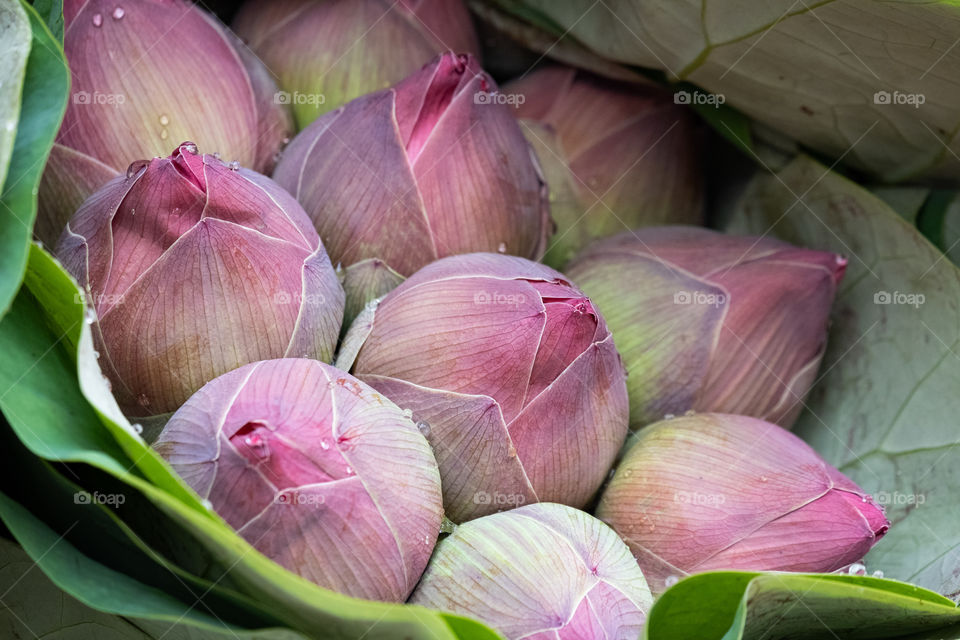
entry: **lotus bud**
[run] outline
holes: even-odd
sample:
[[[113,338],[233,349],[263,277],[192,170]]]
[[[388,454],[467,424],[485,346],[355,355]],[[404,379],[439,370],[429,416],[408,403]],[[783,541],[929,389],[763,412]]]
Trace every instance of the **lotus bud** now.
[[[448,50],[477,54],[478,45],[468,11],[462,0],[403,0],[395,2],[384,0],[248,0],[234,19],[233,28],[277,77],[284,99],[292,106],[298,129],[303,129],[319,116],[365,94],[391,86],[414,72],[437,55]]]
[[[396,602],[404,602],[417,582],[435,545],[442,518],[439,473],[428,443],[398,407],[352,376],[320,362],[307,359],[282,359],[249,364],[210,381],[188,400],[167,423],[155,446],[182,478],[254,547],[286,568],[326,588],[357,597]]]
[[[798,416],[824,353],[831,306],[847,261],[837,254],[794,247],[770,237],[738,237],[694,227],[661,227],[627,233],[590,245],[566,271],[588,293],[607,318],[628,371],[632,429],[689,410],[734,413],[762,418],[789,428]]]
[[[890,527],[881,507],[857,485],[829,464],[802,440],[776,425],[753,418],[723,414],[699,414],[662,421],[639,431],[603,495],[595,514],[612,527],[630,547],[655,593],[668,586],[668,578],[710,570],[830,572],[859,561]]]
[[[330,361],[340,328],[344,300],[335,272],[307,216],[294,199],[266,177],[208,155],[199,155],[194,143],[183,143],[168,157],[134,163],[126,174],[109,182],[86,201],[67,225],[56,254],[85,290],[95,312],[94,339],[103,370],[124,413],[135,417],[172,413],[205,382],[249,362],[280,357],[308,357]]]
[[[656,87],[618,83],[567,67],[545,67],[505,86],[525,134],[534,146],[550,187],[551,212],[558,227],[543,261],[560,269],[591,240],[639,227],[668,224],[700,224],[703,218],[703,178],[696,150],[696,118],[688,108],[674,103],[673,94]]]
[[[625,544],[603,523],[584,512],[558,504],[541,503],[483,517],[457,527],[451,535],[438,543],[435,553],[410,602],[477,619],[500,631],[508,639],[604,638],[612,640],[633,640],[639,637],[653,600],[645,578]]]
[[[352,308],[361,307],[369,297],[381,295],[421,267],[443,256],[485,250],[532,258],[540,256],[552,231],[546,190],[536,161],[509,108],[493,99],[494,84],[471,57],[447,53],[391,89],[364,96],[316,120],[293,140],[279,162],[273,178],[300,201],[316,226],[334,262],[344,264],[348,300],[358,300]],[[366,283],[360,289],[351,285],[352,280]]]
[[[624,371],[606,323],[587,297],[559,272],[522,258],[492,254],[471,254],[440,259],[415,273],[354,324],[340,352],[351,354],[354,374],[412,413],[432,444],[440,467],[447,517],[456,522],[535,501],[558,502],[578,507],[585,505],[602,483],[627,433],[628,409]]]
[[[202,147],[260,171],[269,172],[282,145],[292,134],[292,118],[287,105],[274,103],[276,88],[270,75],[250,52],[235,48],[236,39],[214,19],[191,2],[175,0],[118,3],[101,0],[65,0],[64,5],[64,50],[71,69],[72,94],[40,187],[37,234],[45,243],[54,244],[71,215],[95,190],[119,174],[133,161],[165,154],[178,140],[193,139]]]

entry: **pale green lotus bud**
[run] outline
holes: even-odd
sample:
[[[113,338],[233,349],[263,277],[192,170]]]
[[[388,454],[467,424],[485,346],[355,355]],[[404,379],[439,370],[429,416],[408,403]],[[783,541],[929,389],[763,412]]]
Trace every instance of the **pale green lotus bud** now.
[[[653,599],[643,574],[625,545],[610,528],[586,513],[559,504],[542,503],[482,517],[457,527],[451,535],[440,542],[410,602],[475,618],[495,628],[510,640],[530,639],[534,640],[596,638],[611,640],[634,640],[639,637]]]

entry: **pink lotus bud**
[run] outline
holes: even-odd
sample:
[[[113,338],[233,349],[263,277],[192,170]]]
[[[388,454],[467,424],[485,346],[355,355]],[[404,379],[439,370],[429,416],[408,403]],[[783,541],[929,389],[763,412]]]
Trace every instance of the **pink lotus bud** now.
[[[250,0],[243,5],[232,26],[277,77],[285,99],[292,106],[299,130],[321,115],[367,93],[391,86],[417,70],[437,55],[448,50],[477,54],[479,49],[468,11],[462,0]]]
[[[546,192],[536,161],[508,107],[493,100],[495,86],[471,57],[447,53],[391,89],[364,96],[320,118],[296,137],[279,161],[274,178],[298,198],[313,221],[335,262],[345,265],[348,300],[360,297],[350,280],[370,280],[355,273],[372,270],[372,261],[380,259],[382,284],[372,288],[380,296],[404,277],[439,257],[475,251],[493,251],[535,258],[542,252],[551,229]]]
[[[85,290],[97,316],[94,335],[101,366],[124,413],[137,417],[173,412],[208,380],[249,362],[280,357],[308,357],[331,360],[342,317],[344,295],[331,264],[310,221],[295,200],[266,177],[198,152],[194,143],[184,143],[169,157],[134,163],[125,175],[114,179],[87,200],[68,224],[57,250],[58,257]]]
[[[450,536],[439,542],[433,557],[410,602],[478,619],[501,632],[506,638],[535,640],[593,638],[632,640],[639,638],[653,600],[645,578],[624,543],[605,524],[581,511],[557,504],[528,505],[508,512],[489,515],[457,527]]]
[[[441,472],[447,516],[457,522],[534,501],[559,502],[579,507],[585,505],[603,481],[627,433],[627,399],[623,368],[604,320],[589,300],[559,272],[521,258],[491,254],[471,254],[442,259],[422,269],[385,297],[369,318],[361,316],[347,337],[341,353],[355,354],[354,373],[411,413],[422,426],[435,451]]]
[[[820,458],[816,452],[799,438],[777,426],[754,418],[722,414],[699,414],[663,421],[639,431],[599,503],[596,516],[614,528],[632,550],[655,593],[664,590],[667,577],[712,570],[830,572],[859,561],[890,526],[881,509],[861,488]]]
[[[322,586],[358,597],[397,602],[404,601],[417,583],[435,545],[442,518],[439,473],[427,441],[395,405],[355,378],[326,364],[306,359],[281,359],[250,364],[212,380],[189,399],[168,422],[155,446],[187,483],[254,547],[281,565]]]
[[[193,139],[204,149],[220,152],[224,157],[263,172],[271,171],[274,156],[292,133],[292,119],[287,105],[274,103],[274,81],[254,56],[234,46],[237,41],[222,25],[191,2],[179,0],[147,0],[140,2],[121,2],[101,0],[65,0],[64,5],[64,47],[71,71],[71,98],[41,185],[37,235],[46,242],[55,243],[70,216],[91,193],[121,172],[133,161],[165,154],[178,140]]]
[[[616,83],[572,68],[548,67],[528,74],[504,87],[511,95],[524,133],[535,148],[550,188],[551,211],[558,229],[543,260],[559,269],[592,239],[618,234],[626,228],[668,224],[699,224],[703,217],[703,178],[697,148],[695,115],[686,107],[674,103],[673,94],[656,87]]]
[[[632,429],[689,410],[734,413],[762,418],[790,428],[803,407],[803,401],[815,379],[825,349],[830,310],[847,261],[837,254],[794,247],[769,237],[738,237],[694,227],[661,227],[630,232],[590,245],[567,271],[595,301],[607,319],[628,370]]]

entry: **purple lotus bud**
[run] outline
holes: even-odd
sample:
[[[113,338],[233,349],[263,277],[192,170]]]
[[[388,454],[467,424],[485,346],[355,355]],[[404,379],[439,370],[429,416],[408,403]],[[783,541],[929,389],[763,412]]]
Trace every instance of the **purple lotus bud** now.
[[[525,134],[535,148],[550,188],[551,211],[558,229],[543,260],[559,269],[592,239],[618,234],[626,228],[668,224],[699,224],[703,217],[703,178],[696,148],[696,118],[690,110],[674,103],[673,94],[657,87],[617,83],[568,67],[547,67],[529,74],[506,86]]]
[[[639,431],[598,504],[597,516],[615,529],[632,550],[655,593],[663,590],[669,577],[711,570],[830,572],[859,561],[890,527],[882,509],[857,485],[825,461],[807,444],[779,426],[750,417],[721,414],[699,414],[662,421]]]
[[[123,411],[130,416],[150,416],[172,412],[207,381],[249,362],[280,357],[309,357],[330,361],[342,320],[343,293],[331,264],[310,221],[295,200],[266,177],[198,152],[194,143],[182,143],[170,157],[134,163],[125,175],[112,180],[87,200],[68,224],[57,249],[57,256],[85,290],[97,316],[93,334],[101,366]]]
[[[520,258],[493,254],[471,254],[442,259],[422,269],[385,297],[369,318],[361,316],[346,338],[338,365],[350,366],[342,360],[355,354],[354,373],[411,413],[421,425],[435,451],[441,472],[447,516],[456,522],[535,501],[558,502],[578,507],[585,505],[603,481],[626,435],[628,406],[623,368],[604,320],[591,303],[565,276],[543,265]]]
[[[546,640],[550,639],[601,638],[613,640],[633,640],[640,637],[646,615],[652,604],[652,597],[644,576],[627,547],[610,528],[586,513],[563,505],[543,503],[483,517],[457,527],[450,536],[439,542],[430,563],[411,599],[412,603],[475,618],[498,630],[508,639]]]
[[[121,3],[103,0],[65,0],[64,5],[64,48],[71,72],[71,98],[40,187],[37,235],[47,243],[55,243],[70,216],[90,194],[137,160],[163,155],[180,140],[193,139],[204,149],[221,153],[224,157],[263,172],[271,171],[274,156],[292,133],[292,120],[288,106],[274,103],[275,84],[258,60],[247,52],[235,49],[236,40],[214,19],[192,3],[179,0],[150,0]]]
[[[348,300],[360,299],[355,308],[366,301],[350,281],[378,277],[379,286],[364,286],[361,291],[382,295],[403,278],[439,257],[475,251],[490,251],[535,258],[543,251],[552,228],[545,189],[536,160],[509,108],[493,99],[495,86],[471,57],[447,53],[391,89],[364,96],[318,119],[293,140],[278,164],[274,178],[302,203],[328,248],[332,260],[345,266]],[[373,260],[380,260],[380,275],[371,274]]]
[[[288,569],[324,587],[357,597],[398,602],[406,600],[424,570],[439,533],[442,516],[439,473],[428,443],[399,408],[365,384],[331,366],[309,359],[280,359],[250,364],[212,380],[197,392],[171,417],[155,446],[186,482],[255,548]]]
[[[299,130],[321,115],[365,94],[391,86],[417,70],[437,55],[448,50],[477,54],[479,48],[467,8],[462,0],[248,0],[234,19],[233,27],[278,79],[283,99],[292,106]]]
[[[660,227],[625,233],[589,246],[566,271],[588,293],[607,318],[628,371],[632,429],[687,410],[725,412],[758,417],[789,428],[803,407],[803,401],[814,380],[825,349],[830,310],[847,261],[837,254],[794,247],[769,237],[737,237],[695,227]]]

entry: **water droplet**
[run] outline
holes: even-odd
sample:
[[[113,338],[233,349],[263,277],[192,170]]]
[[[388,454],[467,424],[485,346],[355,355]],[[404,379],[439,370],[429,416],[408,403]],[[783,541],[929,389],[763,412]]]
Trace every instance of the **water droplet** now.
[[[335,267],[335,271],[338,273],[342,272],[343,269],[342,264],[341,262],[338,262]]]
[[[103,18],[101,14],[98,13],[93,16],[92,21],[94,26],[98,28],[102,26],[103,20]]]
[[[171,213],[175,216],[179,216],[181,214],[181,210],[179,207],[175,207],[172,211]]]
[[[142,424],[138,423],[133,423],[131,426],[136,433],[142,435],[143,431],[143,427]]]
[[[135,208],[131,208],[130,213],[131,216],[135,216],[136,212],[136,210]]]
[[[84,320],[87,325],[91,325],[95,323],[96,318],[95,314],[88,309],[84,316]]]
[[[96,359],[100,359],[101,355],[99,352],[99,351],[94,350],[96,351],[93,352]]]
[[[861,563],[852,563],[848,568],[848,575],[854,575],[861,576],[866,574],[866,567]]]
[[[139,160],[131,163],[128,167],[126,173],[127,179],[132,178],[146,169],[150,162],[146,160]]]
[[[354,475],[354,471],[350,466],[346,466],[345,471],[348,476]]]
[[[511,443],[508,448],[508,458],[515,458],[517,457],[517,453],[515,448]]]
[[[160,115],[159,120],[160,125],[164,126],[164,127],[168,125],[169,123],[169,118],[167,115],[163,114],[164,115]]]
[[[124,9],[118,6],[113,10],[112,16],[114,20],[120,20],[124,17],[125,13]]]
[[[221,155],[219,151],[212,153],[215,159],[220,160],[221,160]]]
[[[876,570],[872,573],[872,577],[879,578],[883,578],[885,573],[881,570]]]
[[[765,476],[761,476],[760,481],[766,483],[764,482],[768,482],[768,478]]]
[[[412,409],[406,408],[408,409],[403,409],[402,413],[405,418],[410,419],[412,418],[413,414]]]
[[[161,140],[165,140],[169,138],[169,134],[167,130],[168,129],[163,129],[160,134]]]
[[[240,165],[238,161],[232,161],[227,165],[229,170],[234,171],[238,171],[240,167]]]
[[[497,248],[497,252],[501,254],[505,254],[507,250],[506,244],[502,241],[498,246]]]
[[[187,142],[182,144],[180,148],[185,151],[191,154],[195,155],[199,152],[196,144],[191,142]]]
[[[679,582],[679,577],[674,575],[669,575],[664,581],[665,587],[671,587]]]
[[[321,439],[320,444],[321,449],[325,450],[329,450],[330,446],[330,442],[325,439]]]
[[[419,421],[416,425],[421,434],[425,436],[425,437],[429,437],[431,432],[430,427],[428,423],[423,421]]]
[[[665,414],[663,418],[665,420],[671,420],[675,418],[676,416],[673,414],[668,414],[670,413],[666,414]]]
[[[137,399],[139,405],[145,408],[150,406],[150,400],[146,394],[140,394]]]
[[[212,502],[207,499],[203,498],[205,499],[201,499],[201,503],[205,508],[209,510],[213,510],[213,507]]]
[[[282,139],[282,144],[285,145],[289,143],[291,139],[290,137],[286,136]]]

